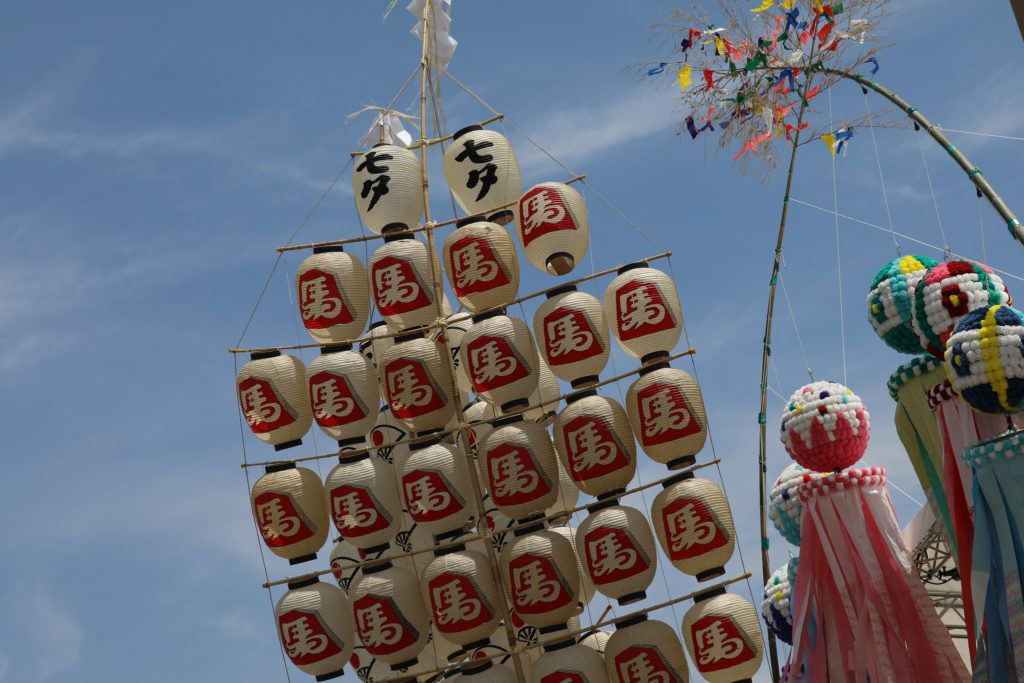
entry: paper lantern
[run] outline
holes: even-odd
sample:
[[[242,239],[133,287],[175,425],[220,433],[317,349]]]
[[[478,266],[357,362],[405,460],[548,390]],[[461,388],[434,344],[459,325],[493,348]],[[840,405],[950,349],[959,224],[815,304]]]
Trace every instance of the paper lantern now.
[[[616,624],[616,631],[606,642],[604,658],[609,681],[613,683],[635,683],[642,680],[670,683],[687,683],[690,677],[683,648],[673,628],[661,621],[649,619],[645,614]]]
[[[546,647],[546,651],[531,667],[531,683],[608,683],[608,677],[605,667],[604,659],[594,650],[581,644],[574,644],[572,640]]]
[[[666,274],[643,263],[633,263],[618,269],[618,276],[607,286],[604,297],[604,307],[613,335],[623,349],[631,356],[645,362],[667,357],[680,338],[683,318],[677,290],[671,278]]]
[[[366,336],[368,338],[361,342],[359,346],[359,352],[376,364],[386,350],[394,345],[394,335],[399,331],[393,326],[389,326],[386,321],[381,320],[373,323],[368,328]]]
[[[937,261],[928,257],[909,255],[891,260],[879,270],[871,283],[867,300],[868,308],[868,318],[879,337],[890,347],[902,353],[919,354],[922,349],[921,343],[911,324],[913,301],[916,288],[928,269],[938,265]]]
[[[999,276],[983,265],[963,260],[938,264],[928,269],[915,289],[911,320],[914,331],[918,334],[922,346],[935,358],[942,360],[947,340],[959,321],[971,311],[983,307],[1012,303],[1005,285]]]
[[[538,388],[538,356],[528,327],[522,320],[504,315],[501,310],[474,317],[474,323],[463,337],[460,352],[461,365],[465,367],[477,393],[489,402],[505,411],[515,407],[527,407],[530,395]]]
[[[393,472],[388,465],[377,458],[371,458],[367,452],[350,458],[338,458],[342,461],[332,469],[325,481],[328,509],[337,530],[342,537],[360,549],[370,552],[386,548],[398,532],[401,519],[401,503],[395,486]]]
[[[618,600],[619,605],[627,605],[645,598],[647,589],[656,574],[656,551],[654,537],[647,519],[636,509],[616,504],[616,498],[591,506],[589,515],[579,527],[576,536],[576,549],[597,589],[606,597]]]
[[[406,676],[405,680],[425,683],[438,680],[440,674],[428,673],[447,666],[447,661],[443,659],[438,660],[433,651],[432,644],[428,638],[427,646],[417,657],[417,663],[407,667],[403,667],[393,670],[391,666],[379,660],[369,653],[365,647],[357,643],[349,662],[359,681],[370,683]]]
[[[254,483],[250,497],[252,514],[265,543],[274,554],[289,560],[292,565],[315,559],[317,551],[323,546],[327,539],[329,527],[324,497],[324,487],[314,471],[288,463],[266,466],[266,473]]]
[[[271,444],[279,451],[302,444],[301,439],[313,422],[307,394],[305,365],[297,358],[275,350],[251,353],[251,360],[242,367],[236,378],[237,394],[242,413],[251,430],[261,441]]]
[[[496,664],[492,661],[487,661],[477,666],[463,665],[463,670],[449,679],[453,683],[516,683],[520,680],[513,669],[508,664]]]
[[[691,658],[698,672],[710,683],[733,683],[743,681],[749,682],[761,666],[763,655],[763,644],[759,621],[754,606],[747,600],[737,595],[726,593],[724,588],[714,589],[696,597],[694,606],[689,609],[682,622],[681,632]]]
[[[775,527],[786,540],[796,546],[800,546],[801,522],[803,509],[798,491],[800,486],[805,482],[823,475],[804,468],[798,464],[792,463],[783,470],[771,491],[769,497],[768,514]]]
[[[398,233],[385,236],[385,243],[374,252],[369,261],[369,272],[370,288],[374,302],[385,321],[400,331],[432,323],[439,316],[433,281],[432,259],[439,275],[441,266],[427,245],[408,233]]]
[[[317,343],[324,344],[346,343],[358,337],[364,330],[369,316],[370,306],[366,267],[358,258],[344,251],[342,245],[314,247],[313,254],[300,263],[295,278],[296,295],[300,316],[307,331]]]
[[[580,591],[580,576],[574,551],[570,542],[560,534],[545,530],[538,524],[517,529],[514,539],[501,554],[501,567],[507,595],[516,612],[524,622],[539,629],[541,635],[565,628],[567,620],[576,614]]]
[[[567,523],[578,504],[580,492],[562,466],[556,460],[558,493],[555,502],[546,508],[543,515],[554,525]]]
[[[846,387],[837,383],[821,381],[806,385],[792,394],[781,419],[781,439],[790,457],[805,468],[820,472],[837,471],[851,466],[862,457],[870,437],[870,416],[861,400]]]
[[[463,412],[465,421],[469,426],[466,436],[469,442],[472,455],[476,457],[479,446],[487,435],[493,429],[492,422],[499,417],[493,405],[481,400],[477,400],[469,405]]]
[[[490,543],[495,553],[500,553],[512,541],[514,528],[517,524],[516,521],[497,508],[489,493],[484,495],[485,512],[483,521],[490,533]],[[481,541],[479,551],[486,554],[486,548]],[[487,482],[483,479],[482,484]]]
[[[395,670],[412,666],[426,645],[429,636],[430,614],[423,600],[416,574],[387,562],[380,565],[364,568],[362,575],[351,585],[349,592],[356,632],[367,651],[377,659],[389,664]]]
[[[977,411],[992,414],[1016,413],[1024,410],[1024,314],[1008,305],[995,305],[974,310],[962,319],[947,342],[945,358],[951,384],[961,398]]]
[[[376,370],[372,362],[346,344],[322,347],[320,356],[311,363],[306,370],[309,399],[315,421],[322,431],[341,445],[362,441],[376,423],[380,397]]]
[[[764,588],[761,609],[761,614],[769,630],[778,639],[787,644],[792,644],[792,630],[793,622],[791,604],[792,585],[789,576],[789,562],[772,573]]]
[[[506,515],[517,520],[540,514],[557,500],[557,462],[551,440],[546,430],[535,423],[525,422],[520,415],[495,421],[493,429],[486,437],[478,450],[478,462],[481,483],[487,486],[493,504]]]
[[[707,422],[702,394],[696,380],[683,370],[669,367],[667,363],[657,363],[644,368],[627,392],[626,405],[632,430],[645,453],[652,459],[673,470],[694,464],[696,454],[702,449],[707,437]]]
[[[511,146],[505,136],[495,131],[487,130],[477,125],[470,125],[456,132],[443,157],[443,169],[446,181],[459,206],[468,214],[477,215],[500,212],[516,202],[522,192],[522,183],[518,162]]]
[[[362,566],[351,566],[363,563],[367,559],[376,559],[376,557],[369,557],[355,546],[342,539],[335,543],[330,556],[330,564],[332,571],[332,575],[339,586],[347,596],[351,584],[362,572]]]
[[[593,650],[604,656],[607,643],[614,631],[604,630],[598,630],[591,632],[580,640],[580,644]]]
[[[473,492],[468,459],[462,451],[452,446],[434,440],[412,446],[411,454],[399,472],[402,493],[406,508],[414,521],[439,540],[451,537],[452,532],[461,533],[464,526],[472,517],[473,502],[467,497]]]
[[[435,557],[423,572],[422,581],[427,600],[431,607],[436,628],[447,640],[465,647],[481,646],[497,627],[500,619],[498,598],[499,594],[488,558],[478,552],[455,547],[434,551]]]
[[[651,519],[663,551],[677,569],[702,582],[725,574],[724,564],[731,558],[735,543],[735,532],[729,503],[721,489],[712,481],[694,477],[688,472],[666,480],[663,489],[652,502]]]
[[[274,611],[275,620],[280,641],[285,653],[296,667],[303,672],[315,676],[318,681],[328,680],[343,675],[344,665],[348,662],[354,646],[354,629],[349,602],[340,589],[313,578],[288,584],[289,589],[278,602]]]
[[[530,263],[542,271],[555,275],[567,275],[585,255],[589,242],[589,231],[586,206],[582,196],[575,190],[566,184],[554,182],[543,182],[527,190],[518,201],[516,215],[517,236],[525,256]]]
[[[472,316],[465,312],[461,312],[446,316],[447,338],[453,362],[458,389],[463,392],[474,393],[474,388],[465,368],[461,363],[460,350],[463,337],[472,325]],[[438,327],[429,337],[443,344],[443,328]]]
[[[553,423],[553,439],[562,465],[575,485],[583,492],[596,497],[614,491],[624,490],[636,472],[636,448],[626,411],[613,399],[597,395],[596,391],[590,390],[570,395],[566,401],[566,406]]]
[[[372,453],[378,458],[394,467],[396,471],[400,471],[401,467],[409,456],[410,448],[409,440],[412,435],[403,422],[394,416],[389,405],[385,404],[379,411],[376,423],[369,433],[367,437]]]
[[[396,344],[386,351],[382,359],[378,363],[384,382],[385,395],[395,417],[399,418],[411,431],[418,432],[442,429],[455,413],[453,398],[454,385],[443,346],[435,341],[425,339],[421,333],[396,337]]]
[[[542,355],[538,354],[538,388],[529,396],[529,406],[537,406],[525,410],[524,417],[528,420],[540,423],[546,427],[557,414],[561,393],[557,379],[545,361]]]
[[[474,314],[495,306],[503,306],[517,298],[519,285],[519,265],[514,242],[510,234],[499,225],[474,218],[459,220],[456,229],[445,241],[442,248],[442,254],[446,275],[454,293],[467,310]]]
[[[395,145],[378,144],[364,154],[355,158],[352,176],[353,194],[360,218],[373,233],[381,234],[386,231],[396,229],[407,229],[417,224],[424,212],[423,174],[420,159],[413,151]]]
[[[580,589],[579,602],[577,610],[577,614],[582,613],[583,609],[588,605],[593,598],[596,592],[596,588],[589,573],[585,568],[577,552],[576,538],[577,534],[577,528],[564,525],[558,526],[551,526],[549,530],[564,537],[572,546],[580,577]]]
[[[600,302],[591,295],[578,291],[573,284],[548,291],[546,300],[537,310],[534,316],[533,324],[539,351],[552,371],[558,378],[571,384],[575,387],[597,382],[599,373],[605,368],[610,352],[610,341],[607,324]]]

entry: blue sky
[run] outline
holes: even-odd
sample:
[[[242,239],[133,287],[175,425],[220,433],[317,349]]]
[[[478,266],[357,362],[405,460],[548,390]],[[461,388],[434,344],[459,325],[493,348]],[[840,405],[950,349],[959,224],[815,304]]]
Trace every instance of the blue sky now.
[[[6,538],[0,581],[0,681],[284,681],[255,533],[249,516],[230,355],[276,255],[361,139],[371,119],[345,119],[364,105],[386,105],[415,67],[420,53],[402,2],[382,24],[385,1],[356,3],[42,2],[8,6],[0,31],[0,237],[0,327]],[[660,17],[658,2],[454,3],[452,33],[460,43],[449,71],[588,181],[593,266],[602,269],[659,252],[600,202],[599,193],[670,251],[686,320],[747,567],[758,574],[756,508],[757,403],[763,319],[783,178],[766,185],[735,175],[730,153],[715,154],[673,132],[681,115],[673,88],[646,88],[622,68],[660,51],[647,26]],[[904,359],[879,342],[865,319],[865,296],[874,271],[896,255],[889,233],[840,219],[841,293],[836,274],[836,229],[833,215],[796,203],[790,213],[783,274],[800,338],[781,297],[777,309],[772,387],[787,396],[807,380],[800,344],[817,379],[847,379],[873,415],[873,436],[866,462],[888,466],[893,481],[920,499],[911,468],[895,437],[885,380]],[[1008,2],[941,3],[895,0],[878,79],[948,129],[1024,137],[1024,48]],[[912,130],[877,130],[878,162],[869,130],[863,129],[836,163],[839,212],[888,228],[879,178],[880,163],[894,228],[932,245],[942,242],[917,140]],[[1007,271],[1011,293],[1020,290],[1020,254],[993,212],[979,204],[964,176],[933,142],[921,138],[946,238],[952,251]],[[947,132],[1014,209],[1023,214],[1022,142]],[[245,338],[246,346],[302,343],[288,298],[297,255],[283,261]],[[359,232],[347,173],[302,230],[300,242],[349,237]],[[792,197],[811,204],[832,207],[832,164],[822,142],[801,148]],[[490,115],[449,81],[441,82],[449,132]],[[527,185],[567,176],[508,127]],[[789,462],[774,435],[783,399],[769,400],[769,476]],[[833,111],[862,113],[865,101],[857,87],[841,83],[833,92]],[[523,292],[555,284],[523,261]],[[672,592],[693,590],[693,581],[662,564]],[[891,494],[903,524],[917,506],[895,490]],[[941,251],[903,241],[904,252],[941,258]],[[244,438],[251,459],[271,456],[251,435]],[[267,554],[272,579],[289,575],[285,563]],[[773,536],[773,563],[785,563],[784,540]],[[307,438],[302,456],[330,446]],[[414,106],[412,89],[398,101],[399,110]],[[623,354],[615,355],[618,373],[632,366]],[[640,477],[660,476],[649,462]]]

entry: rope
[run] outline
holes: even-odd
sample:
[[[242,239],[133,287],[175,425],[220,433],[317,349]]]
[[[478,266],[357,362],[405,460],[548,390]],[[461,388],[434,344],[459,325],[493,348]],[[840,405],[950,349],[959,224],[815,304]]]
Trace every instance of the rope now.
[[[979,191],[977,195],[978,214],[979,224],[979,230],[981,242],[982,254],[982,259],[983,263],[988,263],[985,241],[982,207],[982,195]]]
[[[987,137],[1005,139],[1019,141],[1024,141],[1024,138],[1018,137],[969,131],[950,129],[942,127],[937,127],[944,132],[950,132],[966,134]]]
[[[871,116],[866,91],[862,89],[862,94],[864,98],[865,108],[867,115],[867,126],[870,131],[880,179],[881,187],[889,224],[889,230],[892,235],[895,248],[898,256],[901,256],[900,246],[897,240],[889,205],[887,197],[887,194],[879,156],[874,128],[871,122]]]
[[[845,330],[845,318],[843,304],[843,298],[839,223],[838,216],[834,215],[835,229],[837,273],[840,325],[840,335],[843,369],[843,384],[847,385],[847,360]],[[838,214],[837,178],[835,157],[833,153],[831,161],[832,165],[832,178],[834,211]],[[827,89],[829,110],[830,128],[832,124],[832,108],[831,89]],[[873,126],[871,135],[874,141]],[[897,252],[899,252],[899,247],[897,242]],[[879,170],[881,174],[880,162],[879,161]],[[870,127],[870,113],[868,119]],[[888,213],[888,205],[886,201],[886,207]],[[867,102],[865,93],[865,103]],[[890,216],[890,226],[892,221]]]
[[[947,241],[941,219],[936,195],[934,191],[929,169],[924,152],[919,129],[915,124],[915,131],[919,145],[923,165],[936,214],[939,229],[942,240],[944,257],[947,258],[950,253]]]
[[[812,382],[814,381],[813,374],[805,350],[797,324],[794,311],[789,298],[787,289],[783,278],[780,271],[779,278],[779,282],[782,288],[786,305],[791,317],[798,345],[805,368]],[[779,385],[782,386],[780,380]]]

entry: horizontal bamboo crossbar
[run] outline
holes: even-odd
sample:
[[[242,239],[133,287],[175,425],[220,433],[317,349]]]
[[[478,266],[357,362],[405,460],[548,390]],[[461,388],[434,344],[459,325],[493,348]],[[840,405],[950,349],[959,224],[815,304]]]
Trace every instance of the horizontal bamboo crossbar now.
[[[429,147],[453,139],[453,135],[449,135],[443,137],[428,139],[421,139],[405,147],[406,149],[413,150],[421,149],[424,147]],[[481,122],[477,125],[485,126],[490,123],[500,120],[504,118],[504,114],[498,114]],[[366,152],[359,151],[355,152],[351,152],[350,156],[354,158],[365,155]],[[356,113],[362,113],[365,109]]]

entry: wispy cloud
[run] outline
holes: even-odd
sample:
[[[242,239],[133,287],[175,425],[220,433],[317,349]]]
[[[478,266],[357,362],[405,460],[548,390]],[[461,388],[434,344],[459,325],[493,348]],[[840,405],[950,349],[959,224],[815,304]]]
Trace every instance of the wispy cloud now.
[[[84,632],[78,621],[71,615],[62,609],[48,592],[40,590],[30,596],[27,606],[28,612],[25,616],[26,629],[37,647],[34,658],[40,678],[49,678],[68,670],[76,663],[79,658],[84,638]]]

